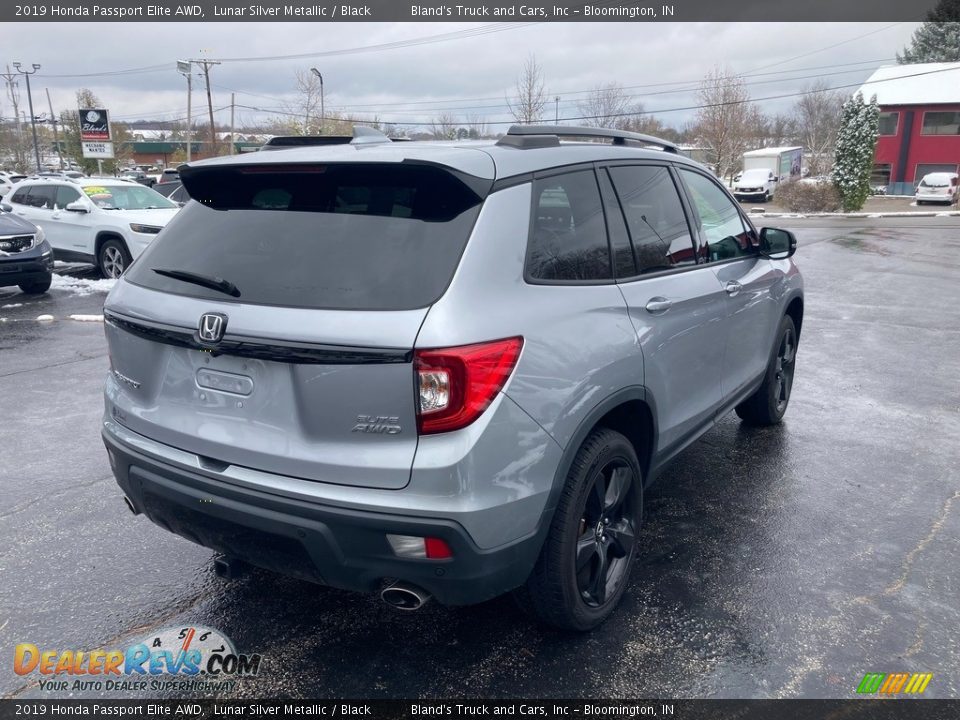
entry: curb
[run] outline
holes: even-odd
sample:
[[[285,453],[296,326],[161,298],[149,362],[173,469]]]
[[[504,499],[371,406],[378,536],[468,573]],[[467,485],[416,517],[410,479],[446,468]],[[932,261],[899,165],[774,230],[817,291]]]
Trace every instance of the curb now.
[[[915,217],[960,217],[960,211],[928,211],[908,212],[910,211],[869,213],[863,212],[849,213],[771,213],[747,211],[748,217],[762,217],[795,219],[818,218],[850,218],[850,219],[904,217],[910,218]]]

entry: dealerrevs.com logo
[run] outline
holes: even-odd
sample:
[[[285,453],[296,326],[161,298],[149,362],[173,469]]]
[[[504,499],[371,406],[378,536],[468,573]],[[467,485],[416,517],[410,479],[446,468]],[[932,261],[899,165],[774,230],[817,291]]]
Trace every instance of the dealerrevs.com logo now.
[[[14,672],[20,676],[38,675],[39,689],[49,691],[105,690],[110,691],[161,691],[165,690],[198,691],[208,690],[229,691],[234,688],[237,678],[258,676],[261,668],[261,654],[238,654],[232,641],[217,630],[201,626],[166,628],[147,636],[124,649],[82,651],[41,648],[31,643],[19,643],[14,650]]]

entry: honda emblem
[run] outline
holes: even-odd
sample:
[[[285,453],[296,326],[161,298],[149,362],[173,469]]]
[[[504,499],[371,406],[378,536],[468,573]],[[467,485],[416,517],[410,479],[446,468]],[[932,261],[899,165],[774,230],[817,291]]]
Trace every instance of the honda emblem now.
[[[221,341],[224,335],[227,323],[227,316],[217,313],[205,313],[200,318],[198,329],[198,336],[200,340],[206,343],[216,343]]]

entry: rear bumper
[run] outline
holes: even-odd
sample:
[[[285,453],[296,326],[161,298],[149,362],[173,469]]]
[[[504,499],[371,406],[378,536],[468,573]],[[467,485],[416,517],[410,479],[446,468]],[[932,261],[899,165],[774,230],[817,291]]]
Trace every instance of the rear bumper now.
[[[148,457],[104,431],[103,436],[117,482],[135,507],[156,524],[191,541],[264,568],[346,590],[374,593],[387,580],[399,579],[423,587],[444,604],[457,605],[480,602],[502,594],[524,583],[535,562],[542,542],[539,534],[488,551],[478,547],[461,525],[454,521],[351,509],[297,499],[234,484]],[[401,559],[394,555],[386,538],[387,533],[444,538],[453,551],[452,560]]]

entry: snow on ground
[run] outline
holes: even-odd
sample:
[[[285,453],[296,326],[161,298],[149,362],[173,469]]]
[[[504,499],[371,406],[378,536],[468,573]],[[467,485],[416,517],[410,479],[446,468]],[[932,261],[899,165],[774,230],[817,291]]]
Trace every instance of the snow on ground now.
[[[77,314],[73,314],[69,316],[69,319],[76,321],[85,322],[103,322],[104,318],[103,315]]]
[[[0,306],[0,309],[5,309],[21,307],[24,304],[20,303],[15,303],[11,304],[7,304]]]
[[[36,320],[42,322],[51,322],[55,320],[54,316],[47,314],[37,316]]]
[[[54,289],[67,291],[77,295],[84,296],[99,292],[105,293],[112,289],[116,282],[116,279],[101,279],[95,280],[65,276],[54,274],[51,287]]]

